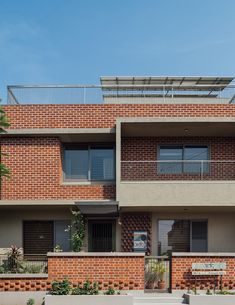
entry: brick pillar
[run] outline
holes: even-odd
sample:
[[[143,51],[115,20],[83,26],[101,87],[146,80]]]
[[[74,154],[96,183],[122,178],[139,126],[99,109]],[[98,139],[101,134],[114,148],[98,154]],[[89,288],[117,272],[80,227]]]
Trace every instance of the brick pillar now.
[[[133,250],[133,243],[134,231],[147,231],[147,252],[150,253],[151,251],[151,229],[152,223],[151,214],[147,213],[123,213],[121,216],[122,225],[121,228],[121,250],[124,252],[132,252]]]

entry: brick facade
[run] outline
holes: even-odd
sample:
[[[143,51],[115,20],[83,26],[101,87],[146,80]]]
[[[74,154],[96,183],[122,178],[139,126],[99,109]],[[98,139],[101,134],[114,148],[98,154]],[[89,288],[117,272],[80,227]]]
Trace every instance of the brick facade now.
[[[93,282],[97,282],[100,290],[107,290],[110,286],[116,290],[144,290],[144,256],[79,256],[73,255],[75,256],[64,256],[48,257],[48,278],[37,278],[31,277],[23,278],[25,277],[5,278],[1,276],[0,281],[0,291],[41,291],[50,290],[51,284],[54,280],[63,280],[66,276],[74,287],[85,282],[88,279]]]
[[[152,221],[151,214],[147,213],[122,213],[121,216],[121,223],[122,221],[121,230],[121,250],[124,252],[132,252],[133,250],[133,243],[134,231],[147,231],[147,253],[151,253],[151,233]]]
[[[4,179],[1,192],[1,200],[41,200],[56,199],[89,200],[115,199],[115,185],[98,184],[94,185],[66,185],[62,183],[61,146],[59,138],[54,136],[42,137],[31,136],[26,137],[1,137],[1,150],[9,156],[2,158],[12,172],[11,179],[7,181]],[[229,104],[202,105],[192,104],[139,104],[133,105],[129,104],[117,105],[102,105],[12,105],[3,107],[11,123],[10,129],[45,128],[114,128],[117,117],[235,117],[235,104]],[[122,154],[123,160],[155,160],[157,143],[172,143],[172,139],[156,139],[151,138],[137,139],[123,138]],[[235,139],[209,139],[200,138],[192,140],[202,143],[210,143],[212,147],[212,159],[234,159]],[[148,172],[148,179],[158,179],[156,168],[155,164],[138,165],[132,164],[132,169],[126,163],[122,169],[125,179],[142,180],[147,177],[138,176]],[[179,139],[174,139],[175,143],[190,142],[190,139]],[[219,181],[221,173],[220,169],[215,168],[215,175]],[[226,168],[227,174],[231,176],[234,171]],[[169,175],[160,179],[170,179]]]
[[[61,144],[58,138],[54,137],[20,137],[16,138],[12,137],[6,137],[1,139],[1,150],[8,155],[2,158],[4,163],[11,171],[11,179],[4,179],[2,186],[1,199],[14,200],[26,199],[27,200],[38,199],[42,200],[47,199],[72,199],[76,200],[83,199],[111,199],[115,198],[115,186],[98,184],[94,185],[66,185],[62,183],[62,171],[61,148]]]
[[[235,289],[235,258],[231,256],[222,257],[218,257],[208,256],[204,257],[199,255],[197,256],[178,256],[172,257],[172,289],[192,289],[196,286],[197,289],[201,290],[210,289],[214,289],[214,284],[216,281],[216,289],[220,289],[220,276],[216,276],[214,279],[214,276],[196,276],[196,277],[192,275],[192,263],[214,263],[225,262],[227,266],[226,271],[226,275],[222,275],[222,284],[224,289],[228,290]]]
[[[235,104],[134,104],[108,104],[96,105],[15,105],[4,106],[3,108],[10,119],[11,125],[11,129],[38,128],[110,128],[115,127],[116,118],[121,117],[235,117]]]
[[[235,137],[122,137],[121,159],[124,161],[156,161],[159,152],[158,151],[159,145],[203,145],[208,146],[211,161],[212,160],[235,160]],[[123,180],[131,181],[146,180],[200,180],[202,176],[193,174],[160,174],[158,171],[159,164],[154,162],[129,162],[131,163],[125,162],[121,164],[121,176]],[[204,174],[204,180],[232,180],[235,178],[234,174],[235,170],[235,163],[215,163],[208,165],[209,172]]]

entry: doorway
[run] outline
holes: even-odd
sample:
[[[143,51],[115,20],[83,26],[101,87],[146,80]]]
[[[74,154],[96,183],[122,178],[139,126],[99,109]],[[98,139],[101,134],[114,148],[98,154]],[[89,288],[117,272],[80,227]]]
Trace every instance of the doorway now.
[[[116,223],[115,220],[90,220],[88,223],[88,251],[91,252],[112,252],[116,250],[115,243],[115,238],[116,232],[115,227]]]

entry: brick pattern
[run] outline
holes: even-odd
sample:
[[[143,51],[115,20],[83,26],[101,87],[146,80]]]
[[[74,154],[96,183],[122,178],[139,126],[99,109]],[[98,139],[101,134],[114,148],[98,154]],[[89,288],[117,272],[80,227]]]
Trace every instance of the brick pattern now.
[[[1,146],[2,152],[7,154],[2,160],[11,171],[11,179],[3,179],[1,197],[1,199],[14,200],[26,199],[30,200],[37,199],[41,200],[52,199],[71,199],[75,200],[84,199],[111,199],[115,198],[115,185],[104,185],[100,184],[94,185],[62,185],[62,176],[61,145],[59,139],[55,137],[23,137],[13,138],[5,137],[1,139]]]
[[[100,290],[106,290],[110,287],[116,290],[144,290],[144,257],[132,256],[113,256],[101,257],[76,256],[72,257],[48,257],[48,271],[50,280],[61,280],[66,276],[74,286],[80,284],[80,285],[88,279],[97,282]]]
[[[110,287],[116,290],[144,290],[144,257],[134,256],[117,256],[109,257],[111,256],[103,257],[77,256],[63,257],[48,257],[48,278],[6,278],[0,277],[0,291],[47,291],[51,289],[51,283],[55,280],[63,280],[66,276],[73,286],[81,285],[88,279],[97,282],[100,290],[106,290]]]
[[[0,291],[45,291],[50,290],[51,286],[51,282],[49,281],[45,278],[18,278],[2,278],[1,276],[0,281]]]
[[[214,289],[214,276],[192,276],[192,263],[225,262],[227,266],[226,273],[222,278],[222,285],[224,289],[228,290],[235,289],[235,257],[202,257],[201,258],[199,254],[197,257],[189,257],[191,256],[185,257],[172,257],[172,289],[193,289],[196,285],[196,288],[201,290],[210,289]],[[216,289],[220,289],[220,277],[216,275]]]
[[[122,148],[121,152],[123,161],[155,161],[157,158],[159,145],[207,145],[209,148],[211,160],[235,160],[235,137],[131,137],[124,137],[122,140]],[[121,176],[123,180],[131,181],[138,180],[200,180],[202,176],[195,174],[160,174],[158,170],[159,164],[152,162],[129,162],[123,162],[121,166]],[[205,180],[233,180],[235,177],[235,162],[233,163],[211,163],[209,167],[209,173],[205,173],[202,178]]]
[[[134,104],[100,104],[98,105],[11,105],[3,107],[10,119],[11,123],[11,129],[30,128],[108,128],[115,127],[116,118],[119,117],[235,117],[235,104]]]
[[[134,231],[147,231],[147,253],[151,253],[151,214],[147,213],[122,213],[121,216],[121,223],[122,221],[121,230],[121,250],[124,252],[132,252],[133,250],[133,243]]]

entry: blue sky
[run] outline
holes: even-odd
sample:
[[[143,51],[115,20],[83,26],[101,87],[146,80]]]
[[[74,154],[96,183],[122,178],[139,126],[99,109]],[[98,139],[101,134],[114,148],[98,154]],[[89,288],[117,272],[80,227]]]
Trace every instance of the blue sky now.
[[[98,84],[100,75],[235,75],[235,0],[117,0],[15,0],[0,0],[0,96],[5,97],[7,84]]]

